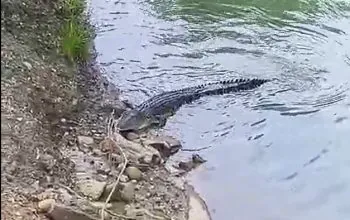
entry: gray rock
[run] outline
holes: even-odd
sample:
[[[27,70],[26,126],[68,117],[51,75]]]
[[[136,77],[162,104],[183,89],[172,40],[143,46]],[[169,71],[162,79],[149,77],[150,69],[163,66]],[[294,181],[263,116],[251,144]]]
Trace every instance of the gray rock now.
[[[41,212],[49,212],[55,203],[55,200],[53,199],[47,199],[40,201],[38,204],[38,211]]]
[[[196,154],[192,154],[192,159],[193,163],[197,164],[201,164],[206,162],[208,161],[200,156],[201,155]]]
[[[182,162],[183,161],[179,162],[178,167],[183,170],[187,171],[187,172],[192,170],[193,168],[194,170],[195,165],[192,161]]]
[[[155,155],[149,156],[151,155],[147,155],[145,156],[144,156],[140,158],[138,159],[140,160],[138,160],[140,164],[157,165],[161,164],[163,162],[161,157],[157,155]]]
[[[92,155],[95,156],[102,156],[103,153],[102,153],[100,149],[94,148],[92,151]]]
[[[120,191],[122,200],[128,203],[132,201],[134,199],[135,193],[135,189],[136,185],[134,183],[130,182],[129,182],[125,184],[124,185],[124,186],[122,190]]]
[[[105,203],[106,202],[99,201],[97,202],[90,202],[90,205],[96,208],[101,209],[104,207]],[[112,206],[111,202],[110,204],[109,202],[106,206],[106,208],[111,208]]]
[[[125,172],[126,174],[129,178],[129,179],[134,180],[140,180],[142,177],[142,172],[136,167],[130,166],[126,168]]]
[[[78,99],[74,98],[73,97],[72,104],[74,106],[78,104]]]
[[[179,162],[179,163],[178,167],[183,170],[187,171],[187,172],[197,167],[201,164],[206,162],[207,161],[200,156],[201,155],[196,154],[192,154],[192,157],[190,161],[184,162]]]
[[[170,136],[156,136],[158,137],[153,137],[150,139],[146,139],[145,143],[153,147],[159,151],[163,157],[168,157],[178,152],[182,147],[181,142],[178,140]]]
[[[132,132],[128,132],[125,137],[127,139],[131,141],[139,139],[141,137],[136,133]]]
[[[110,202],[117,201],[121,201],[121,192],[120,194],[121,185],[118,185],[112,195],[110,199]],[[113,188],[114,183],[111,183],[106,186],[104,191],[102,197],[104,200],[108,197],[111,192]]]
[[[128,176],[124,175],[121,175],[120,180],[120,182],[124,182],[122,183],[128,182],[129,179]]]
[[[94,141],[92,137],[84,136],[79,136],[77,138],[79,146],[80,145],[82,145],[87,144],[85,145],[90,145],[94,143]]]
[[[92,199],[93,200],[97,200],[100,198],[104,191],[106,186],[106,182],[102,182],[95,180],[83,180],[77,184],[81,193],[86,196]]]
[[[68,207],[66,207],[62,205],[54,205],[54,206],[50,212],[46,214],[50,219],[55,220],[66,220],[70,219],[79,220],[97,220],[97,219],[85,213],[75,210],[72,209]]]

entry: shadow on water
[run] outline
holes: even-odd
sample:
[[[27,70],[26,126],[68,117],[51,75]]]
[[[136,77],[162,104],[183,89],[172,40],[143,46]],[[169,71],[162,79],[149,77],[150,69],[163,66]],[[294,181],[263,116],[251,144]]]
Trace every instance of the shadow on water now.
[[[251,219],[281,220],[332,219],[342,220],[350,219],[350,172],[349,148],[350,136],[350,2],[343,0],[258,0],[216,0],[186,0],[104,1],[92,0],[93,18],[99,27],[98,35],[95,41],[99,60],[104,67],[110,80],[123,90],[125,98],[137,103],[164,91],[218,80],[245,77],[274,78],[278,79],[255,90],[237,94],[207,97],[182,107],[168,122],[163,131],[175,135],[182,140],[186,148],[214,146],[200,153],[209,161],[191,175],[191,181],[207,202],[214,220]],[[179,153],[178,157],[189,156]]]

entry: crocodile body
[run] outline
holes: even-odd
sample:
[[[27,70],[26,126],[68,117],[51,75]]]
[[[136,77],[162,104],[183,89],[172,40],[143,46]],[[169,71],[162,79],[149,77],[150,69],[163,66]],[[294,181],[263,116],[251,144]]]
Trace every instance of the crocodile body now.
[[[142,103],[131,110],[125,111],[120,118],[117,126],[120,131],[134,131],[143,130],[150,127],[157,126],[164,126],[168,117],[172,115],[183,105],[199,99],[204,96],[225,94],[229,93],[253,89],[271,80],[263,79],[234,79],[236,80],[231,80],[209,83],[177,90],[169,91],[162,93],[151,98]]]

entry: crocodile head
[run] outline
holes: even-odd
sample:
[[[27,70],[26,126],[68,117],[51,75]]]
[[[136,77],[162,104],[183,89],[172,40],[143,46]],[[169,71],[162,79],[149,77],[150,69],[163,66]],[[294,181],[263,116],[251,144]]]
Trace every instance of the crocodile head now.
[[[154,126],[159,125],[160,121],[154,117],[146,114],[142,112],[135,110],[124,111],[123,113],[119,119],[117,126],[118,130],[121,132],[127,132],[132,131],[136,132],[138,131],[142,131]]]

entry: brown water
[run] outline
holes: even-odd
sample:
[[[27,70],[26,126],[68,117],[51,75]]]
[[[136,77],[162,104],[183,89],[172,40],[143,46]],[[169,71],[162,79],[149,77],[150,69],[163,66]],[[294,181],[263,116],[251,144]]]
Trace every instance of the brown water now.
[[[185,148],[213,146],[199,153],[209,161],[191,176],[192,183],[207,202],[214,220],[314,220],[350,220],[350,34],[350,1],[330,0],[281,1],[263,0],[258,1],[228,0],[211,1],[207,0],[147,1],[117,1],[91,0],[93,20],[99,28],[95,41],[99,59],[109,79],[124,91],[124,97],[135,104],[163,91],[218,80],[244,77],[279,78],[276,82],[268,83],[257,89],[245,93],[206,97],[192,104],[184,106],[169,121],[164,129],[167,133],[174,134],[182,140]]]

